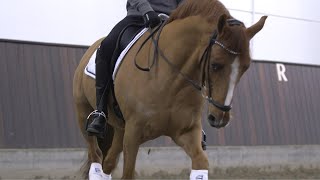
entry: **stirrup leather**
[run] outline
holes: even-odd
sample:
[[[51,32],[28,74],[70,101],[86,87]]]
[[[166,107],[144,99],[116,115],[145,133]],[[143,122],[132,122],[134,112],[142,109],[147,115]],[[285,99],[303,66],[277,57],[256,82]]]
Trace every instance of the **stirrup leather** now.
[[[204,130],[202,130],[202,138],[201,145],[203,150],[206,150],[206,145],[207,147],[206,140],[206,134]]]

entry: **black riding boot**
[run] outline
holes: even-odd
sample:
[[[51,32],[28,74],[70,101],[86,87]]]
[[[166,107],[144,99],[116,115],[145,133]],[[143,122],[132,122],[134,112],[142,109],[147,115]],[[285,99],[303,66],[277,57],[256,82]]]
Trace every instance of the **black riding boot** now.
[[[100,53],[100,49],[97,50],[95,63],[96,61],[96,100],[97,110],[93,111],[90,115],[88,119],[90,119],[90,116],[93,116],[93,121],[87,127],[87,129],[88,135],[92,135],[96,136],[100,138],[103,138],[106,130],[106,123],[108,114],[107,111],[107,106],[105,105],[108,92],[108,84],[109,80],[108,75],[109,65],[107,61],[102,59]]]

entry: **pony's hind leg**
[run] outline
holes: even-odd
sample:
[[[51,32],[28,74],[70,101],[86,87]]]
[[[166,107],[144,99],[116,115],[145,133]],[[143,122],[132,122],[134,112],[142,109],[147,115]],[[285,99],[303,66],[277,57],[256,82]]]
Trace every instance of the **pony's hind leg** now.
[[[173,138],[174,141],[181,147],[182,147],[191,159],[192,161],[192,170],[190,176],[190,180],[202,179],[203,180],[208,180],[208,170],[209,166],[208,159],[202,148],[201,143],[201,138],[202,132],[201,128],[197,127],[194,127],[194,128],[187,132],[179,135],[179,136]]]
[[[86,130],[85,131],[86,121],[87,117],[93,109],[92,108],[89,104],[85,103],[76,103],[76,111],[78,120],[78,124],[82,133],[82,134],[86,141],[88,148],[87,160],[84,164],[81,169],[84,178],[87,178],[89,174],[89,170],[92,163],[96,163],[101,165],[103,157],[102,151],[100,149],[98,145],[97,138],[93,136],[88,136]]]

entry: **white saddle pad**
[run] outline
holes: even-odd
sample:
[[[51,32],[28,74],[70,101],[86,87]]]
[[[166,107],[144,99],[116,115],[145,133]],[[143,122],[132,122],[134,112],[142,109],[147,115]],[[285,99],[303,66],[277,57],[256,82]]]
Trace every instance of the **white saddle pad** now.
[[[116,62],[112,77],[113,79],[114,80],[119,67],[120,67],[122,61],[126,54],[129,50],[134,44],[148,29],[149,28],[144,28],[141,32],[137,34],[134,38],[121,53]],[[96,50],[91,57],[85,69],[84,70],[85,74],[95,79],[95,64]]]

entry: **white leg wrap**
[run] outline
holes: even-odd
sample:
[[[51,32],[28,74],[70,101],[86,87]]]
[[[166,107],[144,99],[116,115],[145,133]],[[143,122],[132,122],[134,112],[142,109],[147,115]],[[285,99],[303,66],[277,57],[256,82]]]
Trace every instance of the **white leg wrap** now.
[[[190,176],[190,180],[208,180],[208,170],[192,170]]]
[[[112,179],[111,175],[108,175],[104,173],[103,172],[101,164],[97,163],[92,163],[89,171],[89,180],[110,180]]]
[[[111,174],[107,174],[103,173],[103,180],[112,180],[112,178]]]
[[[92,163],[90,167],[89,174],[89,180],[102,180],[103,176],[102,178],[103,169],[102,171],[102,165],[98,163]]]

